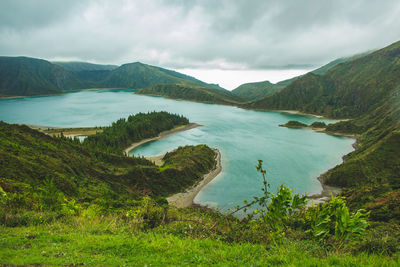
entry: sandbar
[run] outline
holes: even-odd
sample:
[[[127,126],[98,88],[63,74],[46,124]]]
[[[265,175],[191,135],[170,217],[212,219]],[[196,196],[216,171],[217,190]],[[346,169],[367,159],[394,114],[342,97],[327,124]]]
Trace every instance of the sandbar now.
[[[168,203],[178,208],[184,208],[193,206],[193,201],[196,196],[201,190],[201,189],[211,181],[222,171],[221,158],[221,154],[218,149],[214,149],[216,164],[213,170],[203,176],[203,179],[195,185],[184,192],[175,194],[167,198]]]

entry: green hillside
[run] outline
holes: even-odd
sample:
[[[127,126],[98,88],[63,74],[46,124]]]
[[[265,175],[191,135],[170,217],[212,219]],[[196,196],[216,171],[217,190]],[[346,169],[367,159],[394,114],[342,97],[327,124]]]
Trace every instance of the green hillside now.
[[[343,57],[332,61],[325,65],[312,71],[312,73],[319,75],[325,74],[328,70],[341,63],[348,62],[356,59],[367,55],[371,53],[372,53],[372,51],[368,51],[368,52],[361,53],[351,56],[347,57]]]
[[[283,89],[294,81],[302,77],[303,75],[295,77],[279,82],[275,84],[271,83],[268,81],[260,82],[248,83],[241,85],[232,91],[235,94],[239,96],[243,99],[247,101],[253,101],[270,95]],[[327,64],[315,70],[311,71],[311,73],[320,75],[326,73],[328,70],[341,63],[347,62],[367,55],[372,52],[367,52],[363,53],[357,54],[353,56],[340,58],[330,62]]]
[[[232,105],[235,105],[242,102],[242,99],[234,94],[227,90],[221,89],[215,89],[207,87],[201,86],[186,85],[178,84],[161,84],[148,87],[140,90],[136,92],[136,94],[153,95],[168,97],[174,99],[181,99],[200,102],[213,103]]]
[[[64,202],[63,198],[83,204],[97,204],[104,208],[111,207],[117,208],[132,205],[132,201],[139,199],[145,192],[153,197],[166,196],[179,192],[192,185],[214,166],[214,152],[205,145],[187,146],[179,149],[164,159],[164,166],[160,168],[144,158],[128,157],[105,153],[91,148],[82,144],[78,141],[65,138],[54,138],[27,127],[0,122],[0,185],[3,191],[11,197],[10,201],[16,201],[14,208],[29,209],[38,209],[57,208]],[[53,193],[52,199],[47,199],[39,194],[44,187]],[[182,156],[186,160],[179,160]],[[7,219],[0,216],[0,220]]]
[[[55,94],[60,93],[64,90],[81,88],[84,87],[84,83],[71,73],[61,67],[44,60],[25,57],[0,57],[0,96],[25,96],[49,94]]]

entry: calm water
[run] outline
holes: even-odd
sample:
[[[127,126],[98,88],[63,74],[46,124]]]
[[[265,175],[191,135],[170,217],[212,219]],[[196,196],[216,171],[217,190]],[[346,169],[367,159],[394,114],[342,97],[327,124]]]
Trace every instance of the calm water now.
[[[91,126],[105,126],[118,119],[138,112],[165,111],[181,114],[189,118],[191,122],[195,122],[205,126],[176,134],[165,139],[143,145],[133,152],[137,155],[158,155],[181,145],[194,144],[205,144],[219,149],[222,154],[223,172],[203,189],[196,198],[195,202],[223,209],[231,208],[256,195],[260,195],[261,179],[254,167],[261,158],[267,171],[267,177],[273,189],[284,183],[300,193],[318,193],[322,188],[316,178],[322,173],[341,162],[341,157],[352,150],[353,139],[333,136],[306,129],[290,129],[277,126],[290,120],[297,120],[308,124],[318,119],[312,117],[286,114],[277,112],[268,112],[245,110],[228,106],[178,101],[157,97],[134,95],[131,90],[102,90],[100,91],[81,91],[57,96],[35,97],[0,100],[0,120],[11,123],[24,123],[64,127]]]

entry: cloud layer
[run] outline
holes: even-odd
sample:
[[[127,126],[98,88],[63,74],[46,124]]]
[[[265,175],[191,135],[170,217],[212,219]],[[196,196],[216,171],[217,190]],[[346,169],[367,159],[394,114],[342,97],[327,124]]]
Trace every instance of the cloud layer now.
[[[205,0],[151,0],[147,1],[101,0],[83,1],[71,0],[67,1],[45,0],[2,0],[0,4],[0,54],[5,55],[24,55],[49,59],[65,59],[117,64],[136,61],[173,68],[266,69],[295,67],[302,68],[320,65],[339,57],[385,46],[400,39],[400,4],[399,0],[373,1],[342,0],[328,1],[315,0],[305,1],[227,0],[223,1]]]

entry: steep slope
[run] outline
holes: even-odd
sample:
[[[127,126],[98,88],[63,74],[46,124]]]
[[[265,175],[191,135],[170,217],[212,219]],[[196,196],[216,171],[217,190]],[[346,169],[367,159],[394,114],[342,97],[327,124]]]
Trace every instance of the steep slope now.
[[[217,103],[222,104],[235,105],[243,101],[240,98],[227,90],[221,89],[215,89],[207,87],[201,86],[188,85],[176,84],[159,84],[142,89],[136,92],[136,94],[153,95],[162,96],[175,99],[183,99],[193,101],[211,103]]]
[[[337,65],[341,63],[348,62],[356,59],[367,55],[373,52],[374,51],[369,51],[367,52],[361,53],[351,56],[347,57],[343,57],[332,61],[325,65],[324,65],[321,67],[312,71],[312,73],[319,75],[325,74],[326,72]]]
[[[125,64],[110,72],[104,80],[100,82],[100,86],[107,88],[117,87],[139,89],[158,84],[182,84],[204,86],[213,88],[217,86],[214,85],[210,85],[185,74],[162,68],[145,64],[138,62]]]
[[[398,63],[400,59],[400,41],[385,48],[363,57],[344,63],[337,65],[324,74],[320,75],[309,73],[298,79],[292,83],[280,92],[256,101],[250,103],[245,107],[260,109],[293,109],[305,112],[325,115],[336,118],[345,117],[356,117],[373,110],[379,106],[380,102],[387,98],[387,95],[394,90],[400,81],[400,64]]]
[[[60,93],[64,90],[81,88],[85,85],[81,81],[71,73],[61,67],[44,60],[25,57],[0,57],[0,96],[25,96],[47,94],[53,94]]]
[[[294,81],[302,77],[303,75],[295,77],[274,84],[267,81],[262,82],[248,83],[241,85],[232,91],[235,94],[239,96],[243,99],[247,101],[253,101],[270,95],[283,89]],[[357,54],[353,56],[340,58],[330,62],[327,64],[315,70],[311,71],[311,73],[320,75],[325,73],[332,68],[341,63],[347,62],[362,57],[371,53],[372,52],[366,52],[364,53]]]

